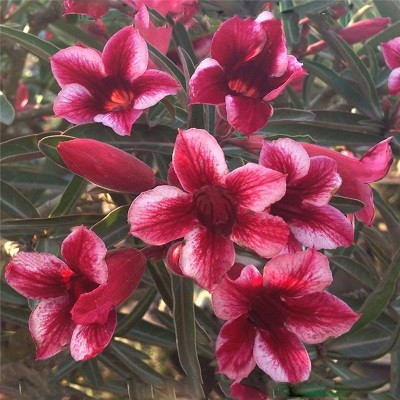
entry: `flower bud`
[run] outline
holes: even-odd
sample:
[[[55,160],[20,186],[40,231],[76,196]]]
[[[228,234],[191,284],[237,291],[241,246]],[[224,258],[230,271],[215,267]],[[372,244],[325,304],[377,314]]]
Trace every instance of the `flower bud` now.
[[[76,174],[101,187],[117,192],[138,194],[154,187],[155,183],[155,177],[153,171],[148,165],[131,155],[110,145],[91,139],[74,139],[74,140],[63,142],[57,146],[57,150],[69,170]]]
[[[171,245],[169,249],[168,250],[166,258],[166,264],[169,269],[175,274],[181,276],[185,276],[182,271],[180,267],[180,258],[182,250],[182,240]]]

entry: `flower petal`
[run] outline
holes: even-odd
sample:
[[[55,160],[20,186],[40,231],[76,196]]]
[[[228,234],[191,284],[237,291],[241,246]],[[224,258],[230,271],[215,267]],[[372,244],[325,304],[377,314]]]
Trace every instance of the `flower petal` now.
[[[141,194],[134,200],[130,207],[128,214],[128,220],[131,226],[130,231],[131,234],[150,244],[161,245],[182,237],[199,224],[192,211],[192,201],[191,196],[174,187],[165,185],[157,187]]]
[[[53,107],[55,116],[64,118],[68,121],[75,124],[81,124],[93,122],[95,117],[99,112],[98,103],[89,91],[89,90],[79,84],[67,84],[59,93]]]
[[[258,294],[259,290],[262,286],[262,277],[259,271],[252,264],[243,268],[239,277],[235,280],[230,279],[228,276],[225,276],[212,292],[212,303],[214,311],[217,317],[227,320],[235,319],[249,311],[251,307],[251,303]]]
[[[225,69],[233,69],[236,65],[250,60],[260,54],[266,43],[266,33],[260,24],[252,19],[248,18],[244,19],[235,16],[222,23],[214,35],[211,46],[211,56]]]
[[[89,230],[83,226],[81,226],[69,234],[63,242],[61,248],[61,252],[67,264],[75,273],[84,275],[91,281],[100,284],[106,283],[108,278],[108,268],[105,259],[107,250],[104,243],[94,232]]]
[[[277,171],[252,163],[249,163],[244,166],[236,169],[228,174],[226,178],[226,187],[230,194],[233,195],[237,203],[241,206],[256,212],[262,211],[271,204],[279,200],[284,196],[286,189],[286,179],[284,175]]]
[[[99,19],[100,18],[107,13],[108,9],[109,9],[109,5],[107,0],[98,0],[94,2],[93,0],[64,0],[64,15],[71,14],[85,14],[90,16],[95,19]]]
[[[317,206],[322,206],[327,204],[331,198],[333,194],[337,191],[340,186],[342,181],[339,175],[336,171],[336,162],[328,157],[320,156],[310,158],[310,167],[307,175],[297,182],[295,186],[295,190],[300,192],[303,199],[303,202]]]
[[[304,346],[296,336],[285,328],[280,328],[276,327],[273,331],[269,330],[258,331],[255,339],[254,352],[254,357],[258,366],[276,382],[301,382],[308,379],[311,369],[311,363],[307,352]]]
[[[253,347],[256,334],[256,329],[247,320],[247,316],[242,316],[224,324],[219,333],[216,343],[216,357],[220,373],[223,373],[231,379],[239,380],[248,376],[255,366],[255,361],[253,357]]]
[[[315,293],[294,299],[288,298],[287,303],[289,310],[289,316],[286,322],[286,327],[303,341],[310,344],[320,343],[331,337],[337,337],[349,331],[355,322],[359,319],[360,315],[356,313],[344,302],[337,297],[326,292]]]
[[[309,249],[305,251],[300,251],[295,253],[282,255],[275,257],[267,263],[264,269],[263,278],[264,286],[272,290],[276,290],[283,296],[297,297],[321,291],[329,285],[332,281],[332,276],[327,257],[313,249]]]
[[[133,88],[135,97],[134,104],[135,109],[145,109],[154,105],[160,101],[160,100],[169,95],[175,95],[180,87],[175,80],[175,79],[166,73],[158,70],[149,69],[144,72],[145,73],[135,80]]]
[[[33,311],[29,319],[29,329],[37,347],[36,358],[38,360],[49,358],[58,353],[70,342],[73,330],[75,326],[70,316],[70,311],[72,304],[69,294],[55,298],[42,300]]]
[[[134,81],[146,71],[148,62],[149,55],[147,45],[144,39],[140,36],[139,31],[131,26],[128,26],[120,30],[109,39],[104,48],[102,57],[107,75],[111,75],[115,77],[119,77],[132,83]]]
[[[398,95],[400,92],[400,66],[399,68],[395,68],[390,74],[388,78],[388,82],[389,94],[392,95]]]
[[[235,381],[235,382],[231,384],[230,389],[232,397],[238,400],[271,400],[274,398],[269,397],[259,389],[253,386],[245,384],[240,383],[239,381]]]
[[[394,69],[400,67],[400,37],[397,37],[385,43],[381,44],[382,51],[385,61],[389,68],[393,70]]]
[[[173,167],[184,190],[190,192],[194,192],[207,185],[211,185],[224,186],[225,181],[225,177],[228,172],[224,154],[216,139],[203,129],[194,129],[180,130],[176,140],[175,146],[172,158]]]
[[[118,135],[122,136],[126,136],[130,135],[133,123],[140,117],[144,110],[137,110],[133,108],[129,108],[125,110],[111,112],[104,114],[99,114],[94,117],[94,121],[102,123],[103,125],[111,127]]]
[[[234,96],[228,95],[225,100],[226,102],[227,119],[230,125],[237,130],[247,135],[251,135],[251,134],[265,126],[270,117],[273,115],[273,109],[270,104],[262,100],[241,96]]]
[[[146,260],[144,256],[136,249],[124,249],[115,251],[108,253],[106,258],[109,274],[108,282],[102,285],[90,292],[81,294],[72,309],[71,314],[73,319],[76,324],[90,324],[95,323],[100,324],[104,324],[107,320],[110,310],[117,306],[127,299],[139,283],[145,270]]]
[[[50,58],[51,68],[55,78],[62,88],[68,84],[79,84],[90,90],[96,88],[99,84],[102,78],[106,76],[103,62],[100,53],[94,49],[77,46],[71,46],[56,53]]]
[[[117,324],[116,312],[112,309],[105,324],[77,325],[72,335],[71,342],[71,356],[77,361],[83,361],[95,357],[104,350],[111,340]]]
[[[266,167],[280,172],[287,175],[287,182],[289,184],[302,178],[307,175],[310,167],[310,158],[307,153],[301,145],[293,140],[288,138],[283,138],[271,142],[265,141],[263,143],[260,155],[259,163]]]
[[[225,75],[223,70],[216,60],[214,60],[209,58],[202,61],[196,69],[189,82],[189,92],[191,104],[221,104],[225,102],[225,96],[229,93]]]
[[[188,233],[185,237],[182,246],[182,250],[180,262],[180,266],[184,274],[195,279],[199,285],[210,291],[219,283],[224,275],[232,266],[235,260],[235,253],[233,244],[230,239],[222,235],[216,235],[204,227],[199,226]]]
[[[58,297],[64,295],[66,290],[66,285],[63,276],[68,276],[73,273],[64,262],[52,254],[27,252],[19,252],[9,263],[6,267],[5,272],[5,279],[9,285],[22,295],[32,299],[45,299]]]
[[[273,257],[280,253],[284,247],[289,237],[289,229],[286,223],[279,217],[272,216],[266,212],[255,213],[250,211],[248,212],[241,210],[237,216],[237,221],[233,228],[231,239],[237,244],[248,248],[259,254],[260,256],[268,258]]]

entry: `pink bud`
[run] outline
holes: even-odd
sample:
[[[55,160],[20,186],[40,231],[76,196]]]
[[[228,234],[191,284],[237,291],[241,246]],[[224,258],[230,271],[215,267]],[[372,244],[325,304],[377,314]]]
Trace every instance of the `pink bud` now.
[[[137,194],[155,187],[155,177],[153,171],[148,165],[131,155],[110,145],[91,139],[74,139],[74,140],[63,142],[57,146],[57,150],[68,168],[70,170],[76,174],[101,187],[114,191],[125,193],[132,193]]]
[[[185,276],[182,271],[180,265],[180,258],[182,250],[182,240],[171,245],[167,253],[166,260],[166,264],[169,269],[176,275]]]

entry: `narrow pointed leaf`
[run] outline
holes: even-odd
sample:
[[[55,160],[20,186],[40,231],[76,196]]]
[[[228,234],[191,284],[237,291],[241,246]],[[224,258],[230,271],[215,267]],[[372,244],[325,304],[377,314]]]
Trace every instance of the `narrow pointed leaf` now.
[[[15,112],[13,107],[6,97],[4,93],[0,91],[0,122],[6,125],[10,125],[13,123],[15,116]]]

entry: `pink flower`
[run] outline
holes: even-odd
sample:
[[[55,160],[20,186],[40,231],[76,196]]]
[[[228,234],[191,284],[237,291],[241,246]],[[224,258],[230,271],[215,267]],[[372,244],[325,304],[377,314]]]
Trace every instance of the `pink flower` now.
[[[56,116],[62,117],[75,124],[82,124],[95,121],[111,127],[118,135],[129,135],[133,124],[143,112],[147,108],[154,105],[163,98],[168,95],[176,94],[179,87],[173,78],[161,71],[150,69],[146,70],[148,63],[148,51],[146,43],[135,28],[129,26],[120,30],[108,40],[102,53],[90,48],[74,46],[61,50],[51,57],[51,66],[55,77],[62,89],[55,102],[54,109]]]
[[[231,395],[234,399],[241,400],[272,400],[272,398],[268,396],[259,389],[250,385],[244,384],[239,381],[235,381],[230,387],[231,391]]]
[[[73,139],[73,140],[62,142],[57,146],[57,150],[69,170],[76,174],[101,187],[118,192],[137,194],[155,187],[155,177],[154,173],[150,167],[135,157],[125,152],[110,145],[91,139]]]
[[[342,180],[342,184],[337,193],[342,196],[359,200],[364,203],[364,208],[355,213],[356,218],[367,225],[371,225],[375,214],[375,210],[372,191],[369,183],[377,181],[383,178],[388,172],[393,159],[391,150],[389,145],[392,138],[389,138],[382,141],[370,149],[359,159],[346,156],[335,151],[320,146],[307,143],[302,143],[303,147],[311,157],[316,156],[324,156],[335,160],[337,166],[337,170]]]
[[[228,171],[223,152],[214,137],[204,130],[190,129],[178,133],[171,164],[182,189],[171,186],[159,186],[141,194],[133,201],[128,214],[131,234],[150,244],[162,245],[180,238],[184,237],[180,258],[180,268],[185,275],[194,278],[200,285],[209,290],[213,288],[235,261],[235,252],[233,243],[250,248],[263,257],[272,257],[280,252],[286,243],[289,233],[288,227],[281,218],[272,216],[264,209],[285,195],[285,176],[279,172],[268,169],[256,164],[250,163],[231,172]]]
[[[331,337],[337,337],[348,331],[360,316],[352,311],[345,303],[335,296],[322,290],[333,281],[327,258],[312,248],[304,252],[277,256],[266,264],[263,275],[252,265],[246,266],[238,277],[232,278],[227,274],[212,293],[213,308],[217,316],[228,321],[222,328],[216,341],[216,355],[220,373],[226,374],[230,379],[239,380],[249,375],[256,365],[277,382],[300,382],[308,379],[311,368],[311,363],[307,352],[302,342],[313,344],[321,343]]]
[[[340,188],[341,179],[336,170],[336,163],[333,159],[323,156],[310,157],[301,145],[291,139],[285,138],[270,142],[264,142],[260,155],[260,164],[283,173],[287,174],[287,188],[285,196],[271,206],[270,214],[282,217],[288,224],[293,235],[289,243],[289,250],[299,250],[298,242],[310,247],[333,249],[339,246],[348,246],[353,243],[353,228],[345,216],[338,210],[328,204],[332,195]]]
[[[112,337],[117,323],[115,308],[127,298],[139,283],[145,268],[145,259],[137,249],[125,249],[107,253],[105,245],[100,238],[91,231],[82,226],[67,236],[62,245],[61,250],[64,261],[51,254],[21,252],[6,266],[5,277],[8,284],[21,294],[29,298],[41,300],[29,318],[29,327],[31,334],[37,345],[36,359],[46,359],[56,354],[69,344],[72,357],[76,360],[84,360],[94,357],[105,349]]]
[[[64,0],[64,15],[71,14],[85,14],[90,16],[95,19],[99,19],[108,12],[109,6],[108,0]]]
[[[287,55],[284,35],[281,21],[274,18],[270,12],[262,12],[255,21],[249,18],[241,19],[236,16],[224,22],[216,32],[213,38],[211,46],[211,58],[202,61],[191,78],[189,91],[191,104],[207,104],[224,105],[226,109],[227,119],[230,125],[240,132],[250,135],[265,125],[273,113],[273,109],[269,102],[280,94],[291,80],[304,73],[299,62],[292,56]]]
[[[389,76],[388,81],[389,93],[392,95],[396,95],[400,94],[400,37],[397,37],[387,42],[381,44],[383,54],[385,61],[388,66],[392,71]]]

